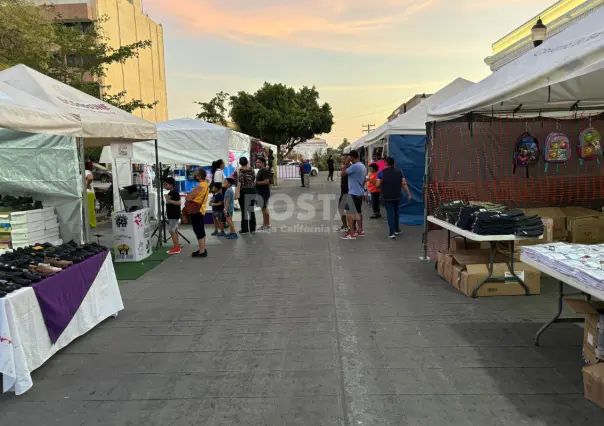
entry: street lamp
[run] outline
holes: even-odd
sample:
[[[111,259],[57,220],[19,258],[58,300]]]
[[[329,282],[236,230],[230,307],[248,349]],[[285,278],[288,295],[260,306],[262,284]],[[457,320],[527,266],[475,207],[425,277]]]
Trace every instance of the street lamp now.
[[[546,36],[547,31],[547,27],[542,22],[541,18],[539,18],[536,24],[532,27],[531,31],[534,48],[542,44]]]

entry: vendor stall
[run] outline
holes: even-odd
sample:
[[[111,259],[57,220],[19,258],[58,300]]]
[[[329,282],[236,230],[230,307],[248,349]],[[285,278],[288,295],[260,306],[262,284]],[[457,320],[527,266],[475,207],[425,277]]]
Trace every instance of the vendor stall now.
[[[85,202],[81,203],[81,207],[84,211],[84,240],[89,241],[88,197],[86,189],[85,157],[83,153],[84,147],[108,145],[110,141],[123,143],[127,144],[138,140],[154,140],[157,134],[155,125],[139,118],[103,101],[86,94],[23,65],[18,65],[0,72],[0,80],[10,86],[24,92],[51,106],[51,110],[72,115],[79,118],[80,126],[76,136],[78,137],[78,148],[80,152],[80,178],[79,193]],[[23,175],[21,181],[30,182],[39,182],[39,174]],[[24,152],[23,158],[31,157]]]

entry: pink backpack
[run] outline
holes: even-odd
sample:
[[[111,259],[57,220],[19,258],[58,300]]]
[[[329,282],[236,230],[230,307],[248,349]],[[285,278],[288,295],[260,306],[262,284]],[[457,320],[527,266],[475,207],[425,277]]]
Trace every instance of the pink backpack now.
[[[544,146],[545,173],[548,168],[548,163],[566,163],[571,157],[572,153],[570,139],[564,133],[552,132],[547,137]]]

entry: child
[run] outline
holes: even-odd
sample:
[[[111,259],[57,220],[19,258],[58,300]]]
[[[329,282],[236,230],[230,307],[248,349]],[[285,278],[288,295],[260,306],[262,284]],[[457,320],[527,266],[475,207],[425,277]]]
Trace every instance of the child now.
[[[222,190],[222,184],[218,182],[214,182],[213,189],[214,193],[210,206],[212,207],[213,219],[215,227],[215,231],[210,235],[222,237],[227,236],[224,232],[224,227],[222,217],[223,217],[224,203],[224,198]]]
[[[371,195],[372,206],[373,210],[373,214],[369,219],[376,219],[381,218],[380,205],[380,190],[378,186],[378,174],[379,168],[376,163],[372,163],[369,167],[370,167],[370,172],[367,179],[367,187],[368,191]]]
[[[233,188],[235,181],[233,178],[227,178],[224,182],[224,214],[226,221],[230,228],[230,232],[227,236],[228,239],[236,239],[238,238],[233,221],[232,216],[233,218],[235,196]]]
[[[166,214],[168,221],[168,229],[173,242],[173,248],[168,253],[169,255],[181,254],[181,247],[179,243],[178,227],[181,214],[181,198],[179,192],[175,190],[175,179],[172,177],[167,177],[164,181],[164,188],[170,192],[165,196],[166,206]]]

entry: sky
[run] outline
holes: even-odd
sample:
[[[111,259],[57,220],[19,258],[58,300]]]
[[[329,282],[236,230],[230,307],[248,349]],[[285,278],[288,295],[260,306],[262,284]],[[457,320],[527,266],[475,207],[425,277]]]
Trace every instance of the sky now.
[[[170,119],[195,116],[199,109],[194,101],[207,101],[220,91],[234,94],[240,91],[255,92],[264,82],[283,83],[296,88],[315,85],[322,101],[331,104],[335,123],[330,134],[321,136],[332,145],[338,145],[344,137],[353,142],[363,135],[362,126],[368,124],[379,126],[393,110],[416,94],[433,93],[458,77],[477,82],[490,74],[484,59],[492,53],[491,44],[553,4],[554,0],[217,0],[143,0],[143,7],[150,17],[163,25]]]

